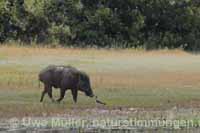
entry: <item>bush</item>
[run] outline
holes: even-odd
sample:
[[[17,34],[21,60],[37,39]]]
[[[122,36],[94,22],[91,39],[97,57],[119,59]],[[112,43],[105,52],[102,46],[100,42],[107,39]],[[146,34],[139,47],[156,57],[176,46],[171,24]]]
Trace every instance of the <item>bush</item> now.
[[[51,43],[55,44],[55,42],[63,46],[67,46],[71,45],[81,47],[95,46],[96,47],[117,47],[121,48],[140,47],[144,47],[147,49],[172,48],[183,48],[186,50],[200,50],[199,39],[200,41],[200,2],[196,0],[118,0],[39,0],[27,0],[25,3],[24,0],[0,0],[0,42],[3,42],[11,40],[18,40],[22,42],[30,43],[33,41],[39,44],[42,43]]]
[[[49,28],[49,33],[52,39],[52,42],[56,42],[60,44],[68,44],[70,41],[71,36],[71,32],[69,26],[65,26],[61,25],[57,26],[54,24],[50,27],[52,28]]]

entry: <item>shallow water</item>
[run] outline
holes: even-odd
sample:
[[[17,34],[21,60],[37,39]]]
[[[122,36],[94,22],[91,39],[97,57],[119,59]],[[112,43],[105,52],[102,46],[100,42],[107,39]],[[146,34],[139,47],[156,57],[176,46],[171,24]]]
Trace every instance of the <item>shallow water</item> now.
[[[65,133],[69,132],[74,133],[83,133],[81,132],[88,133],[103,133],[101,132],[108,133],[198,133],[200,132],[200,128],[195,128],[197,129],[183,129],[179,130],[165,129],[130,129],[132,130],[124,129],[92,129],[24,129],[12,130],[8,130],[0,129],[0,133]]]

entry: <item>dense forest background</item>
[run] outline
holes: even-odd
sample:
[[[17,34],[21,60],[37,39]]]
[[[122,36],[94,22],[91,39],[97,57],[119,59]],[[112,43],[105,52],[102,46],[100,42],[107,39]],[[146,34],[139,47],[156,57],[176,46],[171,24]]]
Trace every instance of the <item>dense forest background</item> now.
[[[182,48],[186,50],[200,50],[200,0],[0,0],[0,40],[1,44],[10,41],[16,41],[30,45],[33,43],[40,45],[49,45],[56,44],[64,46],[85,47],[103,47],[126,48],[139,47],[149,49],[170,48],[168,49],[178,48]]]

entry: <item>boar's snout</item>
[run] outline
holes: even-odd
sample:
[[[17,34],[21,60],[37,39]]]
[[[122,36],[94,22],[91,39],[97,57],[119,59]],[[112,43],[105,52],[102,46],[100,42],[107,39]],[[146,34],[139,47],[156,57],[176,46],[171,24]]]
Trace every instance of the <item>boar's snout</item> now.
[[[87,91],[85,91],[86,96],[93,97],[94,97],[93,91],[90,89]]]
[[[94,94],[92,94],[88,97],[94,97]]]

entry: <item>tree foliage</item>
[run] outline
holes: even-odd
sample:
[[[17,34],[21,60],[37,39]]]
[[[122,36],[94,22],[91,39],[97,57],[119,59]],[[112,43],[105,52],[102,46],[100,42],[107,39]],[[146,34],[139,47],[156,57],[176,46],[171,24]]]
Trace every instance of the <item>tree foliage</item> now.
[[[28,1],[20,0],[0,0],[0,42],[5,42],[11,40],[15,40],[28,43],[28,44],[34,41],[39,45],[42,43],[47,44],[55,42],[64,46],[70,46],[68,45],[83,47],[93,46],[98,47],[118,47],[122,48],[137,47],[143,47],[147,49],[170,48],[183,48],[187,50],[200,50],[200,2],[197,0],[26,0]]]

